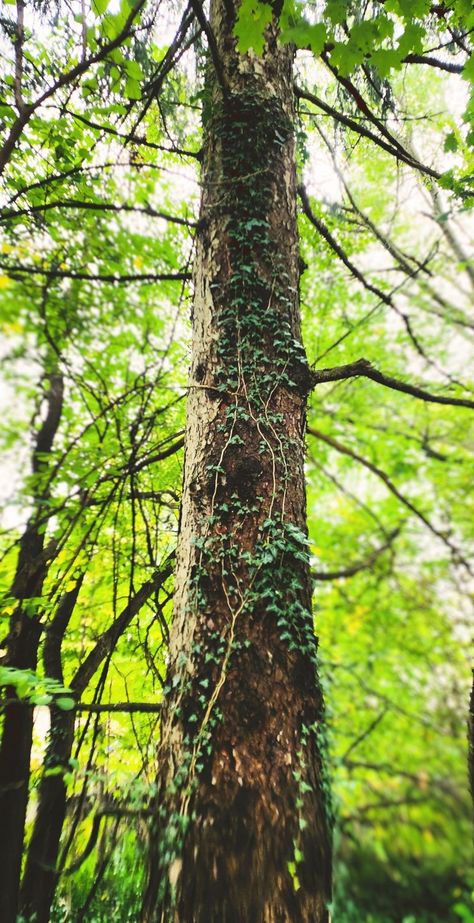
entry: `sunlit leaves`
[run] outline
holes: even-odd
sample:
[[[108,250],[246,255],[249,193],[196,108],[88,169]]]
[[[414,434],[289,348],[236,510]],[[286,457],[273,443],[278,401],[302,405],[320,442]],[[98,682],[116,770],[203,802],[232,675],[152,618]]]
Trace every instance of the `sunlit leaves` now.
[[[259,0],[242,0],[239,10],[235,28],[235,33],[238,40],[238,46],[241,53],[245,53],[252,49],[257,54],[262,54],[265,42],[265,30],[267,26],[271,21],[273,17],[272,8],[268,3],[259,2]]]

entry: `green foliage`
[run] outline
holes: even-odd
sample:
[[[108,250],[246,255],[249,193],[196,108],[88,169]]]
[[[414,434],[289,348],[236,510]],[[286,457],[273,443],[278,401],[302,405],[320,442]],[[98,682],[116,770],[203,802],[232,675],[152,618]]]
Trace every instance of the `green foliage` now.
[[[2,540],[4,637],[19,600],[11,593],[20,536],[42,490],[37,512],[50,557],[42,593],[21,600],[25,615],[45,622],[37,672],[0,668],[0,681],[31,705],[72,709],[71,682],[99,639],[175,545],[181,474],[181,446],[189,339],[189,292],[186,279],[160,279],[188,269],[197,209],[196,157],[181,157],[176,150],[199,151],[202,84],[185,62],[162,76],[167,44],[159,29],[148,44],[138,30],[53,97],[31,117],[3,175],[0,313],[5,400],[0,431],[7,473]],[[267,599],[287,647],[316,653],[312,620],[299,602],[294,570],[309,554],[315,577],[316,620],[328,707],[331,780],[337,817],[335,923],[453,923],[472,920],[465,729],[467,699],[469,620],[465,559],[473,536],[470,416],[467,409],[425,403],[361,377],[318,386],[310,400],[310,423],[322,438],[309,436],[307,464],[309,539],[271,515],[252,567],[271,564],[289,586],[283,603],[270,580],[257,581],[255,592]],[[445,4],[445,16],[435,17],[424,0],[368,5],[330,1],[318,12],[286,0],[280,17],[281,41],[302,48],[299,81],[353,127],[299,99],[299,161],[315,215],[371,287],[365,286],[302,214],[300,223],[304,338],[311,363],[322,369],[367,358],[385,373],[449,397],[472,395],[472,289],[468,205],[472,184],[473,102],[463,100],[473,76],[473,57],[451,41],[474,26],[469,0]],[[69,768],[44,765],[45,730],[37,727],[31,789],[33,803],[43,774],[67,775],[71,801],[63,842],[73,835],[65,866],[79,859],[89,839],[94,808],[122,806],[134,814],[103,818],[99,842],[76,871],[62,878],[52,922],[77,916],[108,859],[86,914],[91,923],[137,919],[144,864],[143,815],[156,792],[156,714],[78,712],[73,761]],[[257,350],[262,329],[272,329],[280,377],[295,388],[286,360],[295,358],[295,343],[266,306],[272,274],[278,299],[286,290],[268,252],[268,280],[256,280],[256,256],[247,241],[268,249],[268,228],[262,216],[270,178],[248,177],[242,157],[241,219],[229,229],[234,255],[246,252],[228,293],[229,316],[240,311],[253,409],[261,414],[276,377]],[[82,701],[157,704],[170,689],[165,679],[171,579],[142,606],[87,684]],[[132,7],[95,0],[84,34],[80,3],[75,20],[60,2],[36,31],[27,23],[23,94],[32,105],[83,53],[96,54],[121,31]],[[44,409],[45,377],[56,366],[65,378],[66,397],[57,439],[40,472],[31,470],[31,451]],[[49,675],[43,658],[45,638],[62,599],[86,573],[61,649],[62,680]],[[241,52],[263,53],[272,7],[252,0],[241,5],[236,29]],[[13,5],[7,4],[3,24],[6,49],[0,114],[7,132],[18,118],[14,89]],[[366,126],[388,143],[385,132],[442,174],[439,184],[356,130]],[[266,149],[287,143],[290,127],[273,112],[249,141]],[[189,722],[198,733],[213,689],[204,675],[190,688]],[[464,67],[461,76],[405,60],[442,44],[446,62]],[[222,392],[236,379],[235,348],[229,336],[222,349]],[[218,670],[227,652],[222,637],[214,637],[206,653],[208,669]],[[179,815],[170,829],[170,848],[185,832],[187,817]],[[230,154],[250,115],[236,112]],[[289,873],[297,889],[301,849],[297,841]],[[230,653],[237,664],[249,639],[237,638]],[[208,541],[202,548],[204,565],[220,551]],[[74,832],[74,810],[83,792],[86,804]],[[385,472],[398,496],[361,459]],[[225,522],[225,499],[214,514]],[[253,511],[242,501],[241,522]],[[359,109],[357,93],[370,112]]]
[[[9,687],[15,690],[17,696],[31,704],[37,706],[49,705],[53,702],[58,707],[63,710],[69,710],[75,706],[74,699],[63,694],[72,691],[55,680],[48,677],[42,677],[34,672],[22,669],[0,666],[0,687]]]
[[[238,16],[235,28],[235,33],[237,37],[239,50],[242,54],[247,53],[250,49],[254,50],[256,54],[262,54],[265,42],[265,30],[272,19],[272,8],[270,4],[261,2],[258,0],[242,0],[239,9]]]

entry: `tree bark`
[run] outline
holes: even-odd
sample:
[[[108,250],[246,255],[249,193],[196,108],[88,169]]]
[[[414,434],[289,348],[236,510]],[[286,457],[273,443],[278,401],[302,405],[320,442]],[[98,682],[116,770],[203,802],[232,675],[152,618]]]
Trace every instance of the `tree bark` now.
[[[156,816],[151,835],[148,883],[142,920],[158,923],[325,923],[330,892],[330,830],[323,763],[323,704],[317,673],[305,515],[304,446],[306,399],[311,379],[301,341],[298,295],[299,277],[291,48],[277,45],[275,24],[268,26],[264,57],[237,54],[233,32],[235,9],[230,0],[213,0],[211,15],[213,72],[208,75],[204,100],[205,133],[202,198],[196,259],[192,362],[187,421],[183,503],[178,548],[174,620],[171,637],[168,691],[159,750],[160,772]]]
[[[41,595],[48,567],[48,552],[45,546],[44,519],[50,494],[47,457],[51,451],[60,421],[63,402],[63,380],[60,374],[54,372],[48,376],[45,418],[36,436],[32,458],[34,508],[21,539],[18,560],[10,595],[19,601],[12,618],[6,644],[7,654],[3,664],[11,667],[34,671],[37,665],[38,649],[42,626],[36,601]],[[29,781],[33,723],[33,708],[18,702],[15,688],[8,688],[6,694],[9,704],[5,707],[0,754],[0,918],[3,923],[15,923],[16,919]]]

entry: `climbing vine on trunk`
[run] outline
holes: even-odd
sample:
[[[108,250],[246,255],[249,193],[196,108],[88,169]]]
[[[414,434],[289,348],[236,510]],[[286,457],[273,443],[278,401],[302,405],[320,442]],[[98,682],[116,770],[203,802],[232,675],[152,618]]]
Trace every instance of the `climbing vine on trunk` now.
[[[203,185],[195,275],[193,354],[188,411],[185,477],[167,705],[159,754],[162,765],[145,919],[169,921],[325,921],[330,875],[330,820],[322,756],[323,716],[313,624],[305,516],[304,457],[305,409],[310,377],[300,337],[298,250],[292,96],[292,52],[277,46],[273,29],[263,60],[238,55],[232,33],[233,13],[216,1],[211,18],[222,66],[221,78],[209,77],[206,86]]]

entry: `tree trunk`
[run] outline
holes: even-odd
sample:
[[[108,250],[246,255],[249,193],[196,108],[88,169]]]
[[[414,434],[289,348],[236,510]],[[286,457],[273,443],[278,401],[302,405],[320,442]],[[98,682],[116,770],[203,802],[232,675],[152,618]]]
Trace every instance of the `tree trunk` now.
[[[23,917],[36,923],[48,923],[52,904],[61,869],[58,865],[59,848],[67,807],[67,787],[64,781],[64,773],[68,771],[74,742],[75,710],[66,712],[52,706],[49,739],[38,798],[38,805],[32,834],[28,850],[21,890],[20,904]],[[110,655],[119,639],[150,596],[157,592],[172,573],[172,559],[168,558],[129,600],[126,606],[99,638],[78,669],[70,684],[78,703],[95,673],[105,658]],[[75,606],[84,576],[78,578],[75,588],[65,593],[54,619],[48,627],[44,649],[45,674],[63,683],[61,651],[62,642]],[[61,769],[60,774],[48,775],[47,770]]]
[[[159,752],[160,774],[156,824],[152,832],[148,883],[142,918],[149,923],[325,923],[330,892],[330,830],[321,753],[322,699],[317,673],[305,516],[304,447],[306,398],[310,376],[301,342],[298,296],[299,278],[291,49],[277,46],[273,23],[268,29],[264,57],[237,54],[232,33],[235,13],[229,0],[214,0],[211,12],[214,69],[204,96],[205,138],[202,199],[195,272],[193,347],[186,439],[186,455],[167,699]]]
[[[63,380],[60,374],[52,373],[48,378],[48,389],[45,395],[47,406],[45,419],[36,436],[32,459],[34,509],[21,540],[16,572],[10,594],[19,601],[11,620],[10,631],[6,643],[7,654],[4,662],[5,666],[34,671],[37,665],[38,648],[42,627],[36,601],[41,595],[48,566],[48,554],[45,545],[44,519],[50,494],[46,457],[51,451],[60,421],[63,401]],[[10,704],[5,708],[0,753],[0,918],[3,923],[16,922],[24,831],[28,794],[33,724],[33,709],[17,701],[15,688],[8,688],[6,694]]]
[[[62,711],[56,707],[52,707],[50,737],[44,766],[45,770],[61,770],[58,775],[48,775],[43,773],[38,798],[38,808],[31,840],[29,845],[24,877],[22,883],[20,904],[22,915],[26,921],[32,920],[36,923],[48,923],[53,898],[58,878],[57,862],[59,846],[66,810],[67,786],[64,780],[64,773],[68,771],[74,737],[74,712]]]
[[[20,897],[21,914],[26,921],[32,920],[36,923],[48,923],[52,901],[58,878],[57,861],[61,834],[66,811],[67,789],[63,774],[70,770],[70,760],[74,739],[75,713],[52,706],[50,710],[51,725],[38,797],[38,804],[31,839],[29,843]],[[43,655],[45,674],[49,677],[63,683],[61,647],[63,639],[73,613],[84,578],[84,573],[78,579],[74,588],[64,594],[47,632]]]

